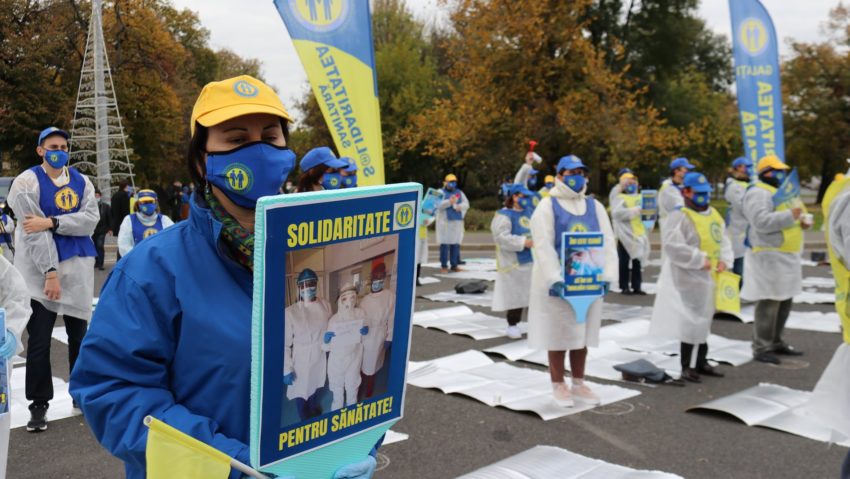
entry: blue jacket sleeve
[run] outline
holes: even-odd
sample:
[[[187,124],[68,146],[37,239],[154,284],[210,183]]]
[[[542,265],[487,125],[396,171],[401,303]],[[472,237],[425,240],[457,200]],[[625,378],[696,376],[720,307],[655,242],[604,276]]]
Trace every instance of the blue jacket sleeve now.
[[[96,310],[71,377],[70,392],[81,408],[96,438],[109,452],[125,462],[128,478],[144,477],[147,430],[142,421],[146,415],[151,415],[244,463],[249,463],[248,446],[241,441],[222,435],[215,420],[195,414],[177,402],[169,387],[171,382],[170,367],[179,338],[180,309],[172,289],[167,287],[151,288],[149,283],[142,286],[119,267],[111,274],[103,288]],[[240,477],[234,472],[231,477]]]

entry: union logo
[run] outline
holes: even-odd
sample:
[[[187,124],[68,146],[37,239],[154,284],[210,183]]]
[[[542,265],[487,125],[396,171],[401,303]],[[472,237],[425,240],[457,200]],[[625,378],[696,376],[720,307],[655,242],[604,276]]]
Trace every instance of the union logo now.
[[[724,296],[729,299],[733,299],[735,296],[735,288],[730,285],[726,285],[724,289]]]
[[[351,0],[289,0],[289,4],[291,11],[295,13],[296,19],[304,26],[309,29],[316,31],[327,31],[332,30],[340,26],[346,18],[350,8],[349,4]]]
[[[158,231],[157,229],[153,228],[147,228],[143,233],[143,238],[147,238],[157,233]]]
[[[402,204],[396,212],[396,223],[401,227],[408,226],[413,219],[413,208],[407,204]]]
[[[258,95],[259,91],[258,87],[244,80],[240,80],[235,83],[233,88],[235,92],[240,96],[249,98],[254,97]]]
[[[55,206],[61,211],[68,212],[73,211],[79,204],[79,195],[71,188],[66,186],[57,191],[54,197]]]
[[[521,216],[519,219],[519,223],[522,228],[529,229],[530,227],[530,220],[528,216]]]
[[[712,240],[713,240],[718,244],[722,243],[722,229],[720,223],[711,223],[710,228],[710,232]]]
[[[243,192],[251,189],[253,182],[253,177],[251,173],[251,170],[244,165],[237,163],[233,163],[225,172],[225,176],[229,189],[235,192]]]
[[[585,224],[581,223],[576,223],[571,226],[570,231],[571,232],[588,232],[589,230]]]
[[[769,42],[769,34],[763,22],[759,19],[750,17],[746,19],[740,24],[738,34],[739,44],[752,56],[756,56],[764,52]]]

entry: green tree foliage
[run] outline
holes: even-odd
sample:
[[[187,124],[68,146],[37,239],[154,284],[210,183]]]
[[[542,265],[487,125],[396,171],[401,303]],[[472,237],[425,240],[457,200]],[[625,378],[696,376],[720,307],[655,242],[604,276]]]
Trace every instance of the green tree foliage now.
[[[192,107],[202,86],[210,81],[245,73],[258,76],[259,61],[241,58],[228,50],[216,51],[209,47],[209,34],[193,11],[176,9],[166,0],[117,0],[104,2],[103,20],[104,36],[119,105],[139,185],[164,184],[186,176],[183,158],[188,137],[188,125]],[[50,124],[70,129],[90,15],[90,3],[74,0],[48,0],[37,2],[22,0],[0,0],[0,153],[19,169],[37,163],[34,146],[38,131]]]

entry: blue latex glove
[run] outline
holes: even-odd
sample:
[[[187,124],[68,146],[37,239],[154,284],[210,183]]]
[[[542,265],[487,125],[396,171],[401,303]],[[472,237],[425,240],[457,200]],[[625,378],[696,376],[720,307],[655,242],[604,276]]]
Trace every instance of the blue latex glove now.
[[[327,344],[330,342],[333,337],[335,337],[335,333],[331,331],[327,332],[326,332],[324,336],[324,343]]]
[[[369,331],[369,327],[367,326],[363,326],[360,330],[360,334],[363,335],[367,335]]]
[[[15,353],[17,342],[15,336],[11,331],[7,329],[5,335],[5,339],[3,344],[0,348],[0,357],[9,360]]]
[[[375,471],[377,463],[375,458],[369,455],[367,458],[359,462],[344,466],[337,470],[332,479],[371,479]]]
[[[285,385],[292,385],[294,382],[295,378],[295,374],[296,373],[292,372],[283,376],[283,381]]]

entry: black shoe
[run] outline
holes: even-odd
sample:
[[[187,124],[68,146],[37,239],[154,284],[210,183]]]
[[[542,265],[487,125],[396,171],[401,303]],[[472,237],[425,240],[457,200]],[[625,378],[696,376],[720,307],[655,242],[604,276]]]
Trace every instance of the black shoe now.
[[[781,346],[773,351],[773,353],[781,355],[792,356],[799,356],[803,355],[803,352],[796,349],[792,346],[786,344],[782,344]]]
[[[459,260],[458,264],[461,265],[465,265],[467,264],[466,261],[462,260]]]
[[[726,376],[716,368],[708,364],[702,366],[697,368],[698,374],[702,375],[721,378]]]
[[[687,368],[682,371],[681,379],[692,382],[697,383],[701,383],[700,377],[696,370],[692,368]]]
[[[99,266],[97,269],[101,271],[105,271],[105,267],[103,266]]]
[[[27,424],[26,428],[28,432],[39,432],[46,431],[48,426],[46,415],[48,407],[48,404],[40,404],[32,403],[29,407],[31,414],[31,418]]]
[[[626,288],[621,288],[621,290],[620,294],[625,295],[630,295],[634,294],[630,289]]]
[[[754,360],[760,362],[777,365],[781,364],[781,360],[775,355],[769,352],[759,353],[754,355]]]
[[[644,296],[648,294],[644,291],[639,289],[638,290],[634,290],[633,293],[635,295],[639,295]]]

